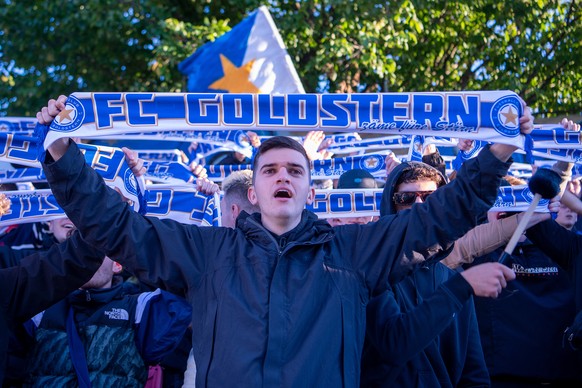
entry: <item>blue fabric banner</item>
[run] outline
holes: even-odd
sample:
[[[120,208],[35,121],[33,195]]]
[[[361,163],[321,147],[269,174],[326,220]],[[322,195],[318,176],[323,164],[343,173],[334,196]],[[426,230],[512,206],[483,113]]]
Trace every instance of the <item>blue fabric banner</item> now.
[[[197,192],[192,185],[176,186],[154,185],[148,187],[148,198],[146,215],[161,218],[170,218],[183,223],[205,226],[219,226],[219,201],[218,196],[207,196]],[[0,216],[0,227],[9,225],[50,220],[64,217],[65,213],[59,206],[49,189],[29,191],[7,191],[2,193],[11,201],[11,207],[7,214]]]
[[[101,136],[105,133],[115,134],[152,131],[198,130],[252,130],[299,131],[320,130],[327,131],[379,133],[387,135],[416,135],[469,138],[511,144],[524,148],[524,139],[519,133],[519,119],[523,108],[521,99],[514,92],[504,91],[481,92],[402,93],[368,94],[291,94],[287,95],[195,93],[75,93],[67,99],[66,107],[53,122],[44,142],[44,147],[61,137],[89,137]]]

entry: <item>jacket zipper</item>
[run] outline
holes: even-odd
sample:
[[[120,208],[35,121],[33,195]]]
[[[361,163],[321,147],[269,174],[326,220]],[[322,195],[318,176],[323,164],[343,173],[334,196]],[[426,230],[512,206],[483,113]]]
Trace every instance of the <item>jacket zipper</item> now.
[[[296,245],[312,245],[321,244],[327,241],[332,240],[327,233],[323,236],[319,237],[319,240],[315,242],[311,241],[307,241],[301,242],[293,241],[287,245],[287,238],[282,238],[278,244],[277,241],[269,231],[261,224],[252,219],[248,221],[253,224],[262,229],[271,240],[274,244],[277,249],[279,259],[287,250]]]
[[[282,254],[284,249],[287,242],[287,239],[285,238],[281,238],[279,242],[278,250],[279,256],[279,258]]]

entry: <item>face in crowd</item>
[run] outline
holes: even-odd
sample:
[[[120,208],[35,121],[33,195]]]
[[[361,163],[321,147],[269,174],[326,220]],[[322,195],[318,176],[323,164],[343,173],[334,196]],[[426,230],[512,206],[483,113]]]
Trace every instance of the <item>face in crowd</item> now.
[[[120,264],[106,257],[100,267],[90,280],[86,284],[81,287],[81,289],[87,289],[94,288],[98,289],[111,287],[112,281],[114,275],[121,272],[122,268]],[[49,231],[52,232],[55,239],[59,244],[67,240],[76,229],[75,225],[67,218],[65,217],[49,221]]]
[[[64,242],[76,229],[75,225],[67,218],[65,217],[49,221],[49,230],[53,235],[56,241],[60,243]]]
[[[423,203],[429,195],[433,193],[437,188],[437,183],[431,180],[418,180],[420,181],[409,182],[405,182],[398,185],[395,192],[394,191],[393,199],[395,206],[397,212],[411,208],[414,203]]]
[[[577,221],[578,217],[577,213],[573,211],[568,207],[563,204],[561,204],[558,212],[555,221],[563,227],[569,230],[573,228]]]
[[[290,230],[299,224],[302,212],[306,204],[311,204],[314,198],[315,192],[310,186],[310,168],[309,161],[301,145],[292,139],[285,138],[297,144],[294,148],[271,147],[270,141],[277,138],[272,138],[262,144],[259,152],[255,157],[255,162],[253,168],[253,185],[249,190],[248,198],[251,204],[259,206],[263,225],[273,232],[280,234]]]

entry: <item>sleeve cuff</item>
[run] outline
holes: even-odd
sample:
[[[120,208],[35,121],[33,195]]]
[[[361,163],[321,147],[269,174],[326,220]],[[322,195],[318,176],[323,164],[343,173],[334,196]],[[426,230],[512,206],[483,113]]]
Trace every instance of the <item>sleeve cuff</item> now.
[[[456,273],[456,274],[444,283],[443,282],[443,287],[447,289],[460,303],[465,303],[473,294],[473,290],[471,286],[460,273]]]

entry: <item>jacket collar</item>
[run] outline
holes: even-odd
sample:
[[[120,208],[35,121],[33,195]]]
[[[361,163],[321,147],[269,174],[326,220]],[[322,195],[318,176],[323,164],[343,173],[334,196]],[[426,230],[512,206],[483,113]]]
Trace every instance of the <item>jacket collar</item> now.
[[[299,224],[293,229],[278,237],[279,239],[284,238],[287,242],[310,243],[314,243],[326,241],[333,236],[333,229],[325,220],[321,220],[312,212],[307,210],[303,210]],[[251,215],[243,211],[237,219],[237,229],[240,229],[249,239],[262,241],[264,239],[272,241],[274,236],[262,225],[260,213],[254,213]]]
[[[120,284],[109,288],[99,289],[81,289],[77,290],[70,294],[68,298],[70,303],[76,305],[81,305],[89,303],[103,304],[108,303],[113,300],[121,298],[123,295],[123,289],[122,284]]]

